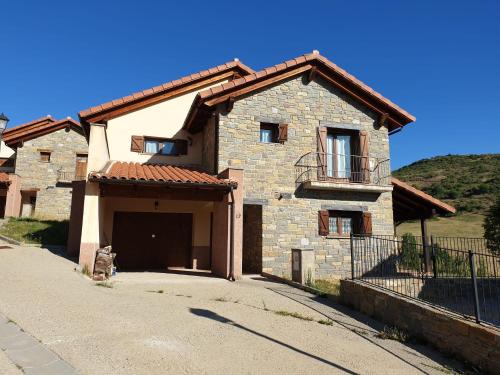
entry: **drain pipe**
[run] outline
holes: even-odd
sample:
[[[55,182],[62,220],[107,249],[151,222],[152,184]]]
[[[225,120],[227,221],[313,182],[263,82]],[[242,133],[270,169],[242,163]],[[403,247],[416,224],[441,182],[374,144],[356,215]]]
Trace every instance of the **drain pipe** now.
[[[231,201],[230,204],[230,263],[229,280],[231,281],[235,281],[234,272],[234,223],[235,217],[234,198],[234,194],[233,192],[234,188],[232,185],[230,188]]]

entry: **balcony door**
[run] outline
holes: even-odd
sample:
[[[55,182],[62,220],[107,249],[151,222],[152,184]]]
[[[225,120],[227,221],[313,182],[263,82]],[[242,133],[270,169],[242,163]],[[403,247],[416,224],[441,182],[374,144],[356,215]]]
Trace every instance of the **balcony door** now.
[[[343,179],[351,179],[351,142],[352,138],[350,135],[329,133],[327,136],[327,153],[326,157],[327,167],[327,177]]]

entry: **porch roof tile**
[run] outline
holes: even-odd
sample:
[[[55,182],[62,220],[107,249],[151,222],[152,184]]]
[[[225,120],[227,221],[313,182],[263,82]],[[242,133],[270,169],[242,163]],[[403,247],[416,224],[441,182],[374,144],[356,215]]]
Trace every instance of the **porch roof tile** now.
[[[10,182],[9,175],[7,173],[1,172],[0,173],[0,185],[6,185],[10,184]]]
[[[91,172],[89,175],[89,180],[100,181],[123,181],[151,183],[183,184],[192,185],[211,185],[230,186],[237,187],[237,182],[227,179],[223,179],[192,168],[169,165],[130,162],[112,161],[101,171]]]

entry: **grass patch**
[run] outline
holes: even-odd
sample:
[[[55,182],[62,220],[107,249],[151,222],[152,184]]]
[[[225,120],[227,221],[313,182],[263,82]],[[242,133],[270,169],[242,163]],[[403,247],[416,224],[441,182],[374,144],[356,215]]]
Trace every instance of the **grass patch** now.
[[[340,296],[340,282],[339,280],[317,279],[312,282],[309,286],[318,290],[323,293],[335,296]]]
[[[321,319],[316,321],[318,322],[317,323],[324,325],[332,326],[333,325],[333,321],[329,320]]]
[[[86,276],[90,278],[91,278],[91,274],[90,269],[88,266],[88,265],[85,264],[83,267],[81,272]]]
[[[451,237],[483,237],[484,233],[483,223],[484,221],[484,216],[480,214],[474,214],[468,213],[450,217],[439,217],[433,220],[429,220],[427,223],[428,232],[436,236]],[[421,236],[420,221],[412,221],[403,223],[396,227],[397,236],[401,236],[406,233],[411,233],[415,236]]]
[[[282,316],[286,316],[291,317],[302,320],[309,321],[314,321],[314,319],[312,317],[306,316],[296,312],[291,312],[284,310],[278,310],[273,312],[276,314]]]
[[[229,299],[225,297],[219,297],[212,299],[213,301],[220,302],[230,302],[230,299]]]
[[[102,282],[97,282],[95,285],[99,287],[109,288],[113,288],[114,286],[112,282],[106,281],[100,281]]]
[[[51,220],[46,220],[31,218],[14,218],[10,217],[3,225],[0,229],[0,234],[15,240],[25,243],[47,245],[60,245],[64,246],[67,244],[67,240],[69,224],[68,220],[61,221]]]
[[[393,327],[385,326],[383,330],[377,334],[376,333],[376,337],[383,339],[386,339],[398,341],[402,343],[404,343],[408,342],[409,338],[409,336],[406,332],[402,330],[397,327]]]

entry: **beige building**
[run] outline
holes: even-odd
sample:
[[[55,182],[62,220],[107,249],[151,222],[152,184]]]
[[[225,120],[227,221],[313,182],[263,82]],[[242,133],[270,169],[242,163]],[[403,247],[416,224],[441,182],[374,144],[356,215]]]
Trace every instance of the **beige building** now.
[[[80,124],[70,118],[56,120],[49,116],[6,130],[3,134],[3,145],[14,151],[9,157],[2,159],[2,172],[7,173],[9,182],[0,192],[5,194],[5,201],[0,201],[5,216],[35,217],[56,220],[67,220],[70,216],[72,192],[72,184],[74,180],[85,179],[86,171],[87,150],[88,146]]]
[[[178,268],[210,271],[217,276],[236,278],[244,272],[265,272],[290,278],[292,249],[307,250],[312,255],[307,266],[314,277],[345,277],[350,271],[349,235],[355,233],[387,235],[394,233],[393,208],[389,142],[390,133],[415,120],[411,115],[317,53],[317,51],[256,72],[236,60],[78,113],[90,145],[86,184],[81,186],[81,199],[76,199],[72,216],[69,250],[80,255],[80,264],[92,270],[96,251],[101,246],[112,245],[119,269],[152,269],[163,270]]]

